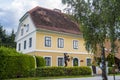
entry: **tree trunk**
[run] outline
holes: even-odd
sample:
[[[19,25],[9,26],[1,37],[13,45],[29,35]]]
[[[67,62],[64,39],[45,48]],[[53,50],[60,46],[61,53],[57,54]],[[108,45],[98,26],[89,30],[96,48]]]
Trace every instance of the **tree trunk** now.
[[[101,59],[102,65],[102,80],[108,80],[106,70],[106,65],[105,54],[105,50],[103,46],[102,47]]]

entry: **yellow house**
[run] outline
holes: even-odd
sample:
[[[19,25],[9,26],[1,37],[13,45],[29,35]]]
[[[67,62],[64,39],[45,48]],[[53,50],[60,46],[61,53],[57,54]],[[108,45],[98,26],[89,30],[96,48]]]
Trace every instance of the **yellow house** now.
[[[17,50],[18,51],[27,54],[35,56],[41,56],[45,58],[46,62],[46,66],[64,66],[64,53],[66,53],[69,55],[70,59],[69,63],[68,61],[68,66],[87,66],[92,63],[91,62],[92,58],[91,54],[86,51],[85,48],[84,44],[84,40],[81,33],[79,28],[78,25],[69,18],[59,10],[55,9],[56,10],[51,10],[43,8],[36,6],[38,7],[36,7],[29,11],[21,18],[19,22],[19,26],[16,34]]]

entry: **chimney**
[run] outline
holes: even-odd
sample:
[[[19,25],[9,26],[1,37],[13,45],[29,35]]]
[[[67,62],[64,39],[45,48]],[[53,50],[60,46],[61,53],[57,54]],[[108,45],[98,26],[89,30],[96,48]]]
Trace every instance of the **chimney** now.
[[[53,11],[61,13],[61,10],[59,9],[55,9],[57,8],[53,9]]]

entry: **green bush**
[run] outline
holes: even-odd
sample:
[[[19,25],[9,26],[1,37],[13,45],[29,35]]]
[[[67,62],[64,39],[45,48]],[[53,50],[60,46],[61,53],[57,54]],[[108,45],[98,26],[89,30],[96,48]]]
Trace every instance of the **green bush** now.
[[[40,67],[36,69],[36,75],[37,77],[41,77],[54,76],[67,76],[76,75],[74,76],[83,75],[91,75],[91,68],[87,67]]]
[[[113,74],[113,68],[111,67],[108,68],[108,73],[111,74]]]
[[[36,77],[36,69],[31,69],[29,72],[29,77]]]
[[[35,69],[35,62],[33,57],[28,55],[24,55],[17,52],[13,49],[2,47],[0,47],[0,79],[6,78],[10,78],[23,77],[29,76],[29,72],[31,69]]]
[[[45,65],[45,59],[43,57],[39,56],[34,56],[36,57],[36,61],[37,67],[44,67]]]
[[[17,56],[21,54],[21,53],[16,52],[16,50],[11,48],[1,47],[0,48],[0,56]]]

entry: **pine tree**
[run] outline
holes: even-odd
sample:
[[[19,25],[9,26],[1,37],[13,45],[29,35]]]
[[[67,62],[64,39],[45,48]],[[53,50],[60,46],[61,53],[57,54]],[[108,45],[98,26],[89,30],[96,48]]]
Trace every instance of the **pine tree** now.
[[[10,35],[6,33],[6,30],[2,28],[4,27],[1,25],[0,26],[0,46],[10,47],[15,48],[16,48],[15,38],[15,34],[13,29]]]

